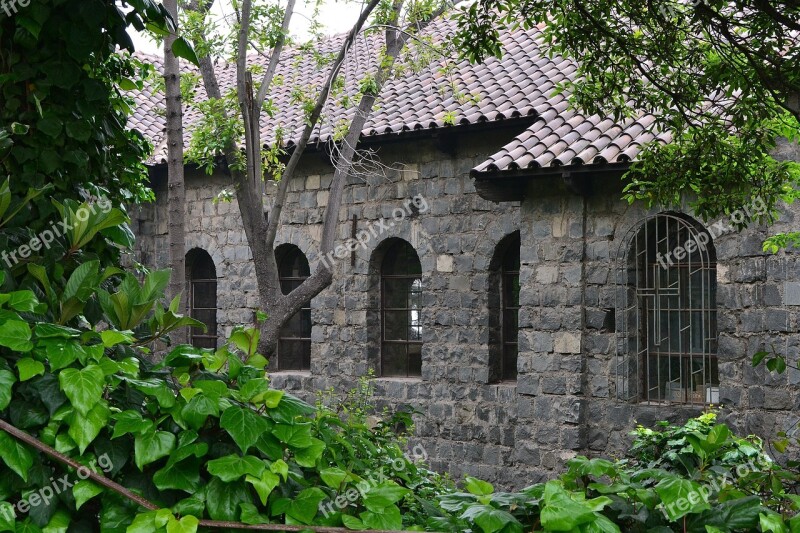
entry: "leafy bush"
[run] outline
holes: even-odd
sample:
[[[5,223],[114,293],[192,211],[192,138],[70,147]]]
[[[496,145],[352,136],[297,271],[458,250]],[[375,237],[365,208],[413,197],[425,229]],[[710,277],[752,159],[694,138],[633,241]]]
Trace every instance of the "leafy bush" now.
[[[441,499],[442,514],[430,520],[429,525],[440,530],[458,532],[506,533],[528,531],[632,532],[643,531],[662,532],[679,531],[712,533],[736,531],[800,531],[796,490],[798,475],[779,466],[765,454],[761,440],[755,437],[741,438],[733,436],[725,425],[715,425],[715,413],[707,413],[677,428],[663,423],[660,431],[637,427],[630,458],[616,462],[578,457],[567,462],[567,472],[555,480],[529,487],[517,493],[496,493],[490,484],[469,477],[465,484],[467,491],[444,495]]]

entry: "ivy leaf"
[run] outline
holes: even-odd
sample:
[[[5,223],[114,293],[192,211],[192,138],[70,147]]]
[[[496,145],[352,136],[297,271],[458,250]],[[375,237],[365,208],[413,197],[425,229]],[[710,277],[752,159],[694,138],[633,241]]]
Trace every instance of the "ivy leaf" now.
[[[153,478],[153,482],[159,490],[166,490],[171,489],[178,490],[182,490],[188,493],[194,493],[200,489],[202,485],[200,474],[200,466],[199,461],[195,460],[183,461],[173,464],[169,464],[154,474]]]
[[[244,480],[253,486],[260,498],[262,505],[266,505],[267,499],[275,487],[280,483],[280,479],[278,475],[268,470],[264,470],[259,477],[247,474]]]
[[[0,345],[4,346],[16,352],[28,352],[33,348],[33,344],[30,340],[32,334],[30,326],[26,322],[11,319],[0,325]]]
[[[273,430],[273,434],[284,443],[293,448],[305,448],[312,445],[311,426],[310,422],[302,424],[295,424],[291,425],[283,424],[276,424]]]
[[[62,389],[75,409],[82,414],[87,414],[94,406],[101,399],[105,382],[105,375],[102,369],[96,365],[90,365],[80,370],[69,368],[62,370],[59,375],[59,382]]]
[[[473,477],[471,476],[466,476],[465,487],[468,492],[477,496],[484,496],[493,494],[495,488],[489,483]]]
[[[103,488],[88,480],[80,480],[73,486],[72,491],[75,500],[76,510],[79,510],[84,503],[94,497],[103,492]]]
[[[310,524],[318,512],[319,504],[327,498],[326,494],[322,490],[317,487],[313,487],[301,491],[291,502],[286,514],[299,521],[304,524]]]
[[[67,434],[72,438],[79,447],[80,453],[83,454],[86,449],[94,440],[99,434],[102,429],[107,425],[110,414],[107,404],[103,401],[98,403],[92,408],[90,412],[83,416],[79,411],[74,411],[69,419],[70,426]]]
[[[7,466],[21,477],[26,483],[28,480],[28,474],[34,462],[33,455],[29,452],[27,448],[3,431],[0,431],[0,457]]]
[[[134,442],[135,462],[140,471],[147,465],[169,455],[175,446],[176,438],[174,434],[164,431],[153,431],[145,434],[136,436]]]
[[[16,516],[14,506],[7,502],[0,502],[0,532],[9,531],[15,532],[15,522],[14,517]]]
[[[255,444],[261,433],[268,429],[268,424],[266,420],[248,408],[244,408],[237,406],[231,406],[224,411],[220,419],[220,427],[226,430],[231,437],[241,449],[242,453],[246,453],[249,448]]]
[[[205,423],[209,416],[219,417],[219,399],[210,397],[204,394],[195,394],[181,410],[181,415],[186,422],[192,429],[199,430]]]
[[[259,458],[252,456],[240,456],[232,454],[207,462],[207,468],[208,472],[226,482],[234,481],[246,475],[259,477],[266,468],[264,462]]]
[[[378,512],[367,511],[360,514],[363,523],[367,528],[383,530],[398,530],[402,529],[402,517],[399,508],[395,505],[385,508]],[[492,533],[500,529],[488,529],[479,523],[485,533]],[[509,516],[508,513],[503,512]]]
[[[20,381],[24,382],[38,375],[44,374],[45,370],[44,364],[31,358],[23,358],[18,360],[16,364]]]
[[[237,521],[239,517],[241,503],[252,503],[250,495],[244,483],[240,482],[226,483],[214,476],[206,487],[206,494],[207,510],[210,517],[216,520]]]
[[[12,387],[16,381],[16,377],[12,371],[3,369],[4,370],[0,370],[0,410],[4,410],[9,405],[12,395]]]
[[[295,461],[301,466],[309,468],[315,467],[317,460],[321,457],[323,452],[326,448],[326,444],[322,441],[312,437],[312,442],[310,446],[295,451]]]
[[[691,513],[698,513],[704,510],[710,509],[710,505],[702,498],[697,497],[698,494],[703,494],[703,489],[699,484],[693,481],[675,476],[669,476],[659,482],[654,489],[661,499],[666,513],[670,520],[675,521],[684,516]]]
[[[189,515],[188,516],[184,516],[179,520],[172,516],[169,517],[167,525],[167,533],[196,533],[198,527],[199,521],[196,517]]]
[[[115,421],[114,430],[111,438],[114,439],[129,433],[134,433],[141,434],[153,428],[153,422],[149,420],[144,420],[139,412],[131,410],[127,410],[112,416]]]

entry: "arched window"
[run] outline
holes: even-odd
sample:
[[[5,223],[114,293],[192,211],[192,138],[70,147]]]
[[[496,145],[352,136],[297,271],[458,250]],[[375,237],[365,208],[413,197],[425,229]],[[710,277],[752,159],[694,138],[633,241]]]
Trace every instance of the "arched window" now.
[[[520,233],[517,231],[507,236],[498,244],[490,268],[489,306],[490,310],[490,340],[489,344],[490,362],[490,381],[516,380],[517,376],[519,297],[520,289],[519,280],[520,258]]]
[[[719,397],[719,380],[717,356],[716,257],[710,234],[698,223],[680,214],[659,214],[644,222],[629,242],[624,268],[626,302],[623,311],[623,343],[627,344],[627,355],[621,367],[624,379],[618,380],[618,384],[629,389],[623,392],[628,400],[656,403],[668,402],[697,404],[716,403]]]
[[[277,370],[310,370],[311,334],[311,310],[310,303],[306,303],[280,330],[277,351]],[[276,250],[276,260],[278,264],[279,280],[283,294],[288,294],[302,283],[310,274],[309,264],[305,256],[297,246],[288,244],[279,246]]]
[[[421,319],[422,303],[421,265],[417,253],[408,242],[398,239],[386,250],[381,266],[381,376],[421,376],[422,346],[422,323]]]
[[[196,248],[191,250],[186,254],[185,261],[187,292],[187,302],[190,316],[206,325],[208,330],[204,332],[199,328],[190,328],[190,342],[193,346],[203,348],[217,348],[217,278],[215,266],[212,257],[204,250]]]

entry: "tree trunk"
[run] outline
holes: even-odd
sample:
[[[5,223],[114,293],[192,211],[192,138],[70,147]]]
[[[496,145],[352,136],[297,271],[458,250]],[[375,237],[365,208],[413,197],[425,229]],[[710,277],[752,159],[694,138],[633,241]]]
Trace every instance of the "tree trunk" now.
[[[169,263],[172,270],[168,292],[171,299],[182,294],[181,309],[186,309],[185,272],[185,197],[182,110],[180,87],[180,67],[178,59],[172,52],[172,45],[177,37],[176,33],[172,33],[164,39],[164,70],[166,101],[166,139],[168,155],[168,217]],[[170,335],[172,342],[176,344],[188,342],[188,328],[180,328]],[[164,5],[175,21],[176,27],[178,22],[177,0],[164,0]]]

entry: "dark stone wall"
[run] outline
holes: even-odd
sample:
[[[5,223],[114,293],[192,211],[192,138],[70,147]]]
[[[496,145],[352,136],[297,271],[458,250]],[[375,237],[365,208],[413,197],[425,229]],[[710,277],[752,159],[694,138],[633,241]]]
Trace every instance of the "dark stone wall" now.
[[[492,204],[478,197],[468,172],[517,131],[460,135],[455,153],[444,153],[432,137],[376,145],[374,157],[385,167],[372,167],[349,180],[339,218],[339,239],[350,237],[354,215],[357,231],[375,229],[382,218],[390,226],[353,253],[335,261],[335,283],[313,300],[311,372],[272,372],[272,383],[313,401],[318,392],[330,389],[342,396],[378,362],[380,334],[378,321],[379,291],[377,268],[385,239],[399,237],[414,245],[422,264],[424,293],[422,377],[374,379],[377,407],[418,409],[417,434],[435,469],[477,475],[508,488],[525,486],[551,474],[576,453],[611,456],[623,453],[635,424],[667,419],[679,422],[701,410],[673,405],[649,406],[622,403],[616,397],[617,332],[604,328],[609,309],[617,308],[616,264],[625,235],[651,213],[621,201],[619,180],[595,179],[593,194],[585,199],[568,192],[558,180],[533,180],[523,203]],[[738,432],[771,436],[795,422],[800,374],[793,370],[775,378],[749,364],[752,353],[773,342],[798,363],[798,306],[788,305],[800,268],[797,253],[764,254],[760,243],[770,232],[796,230],[793,210],[787,210],[777,226],[727,234],[714,241],[718,257],[719,348],[722,415]],[[236,204],[212,201],[228,184],[223,176],[187,173],[187,249],[201,247],[210,253],[217,267],[220,334],[226,335],[234,325],[253,322],[257,296],[252,261]],[[518,381],[490,384],[489,339],[490,265],[499,242],[515,230],[521,230],[521,294]],[[333,168],[322,154],[309,154],[291,189],[276,245],[294,243],[306,254],[314,270]],[[163,177],[154,177],[157,201],[132,214],[138,239],[137,259],[151,267],[167,265],[166,190]],[[396,221],[391,217],[417,195],[425,199],[428,209]],[[799,159],[796,147],[784,146],[784,156]],[[274,189],[267,187],[266,207]]]

